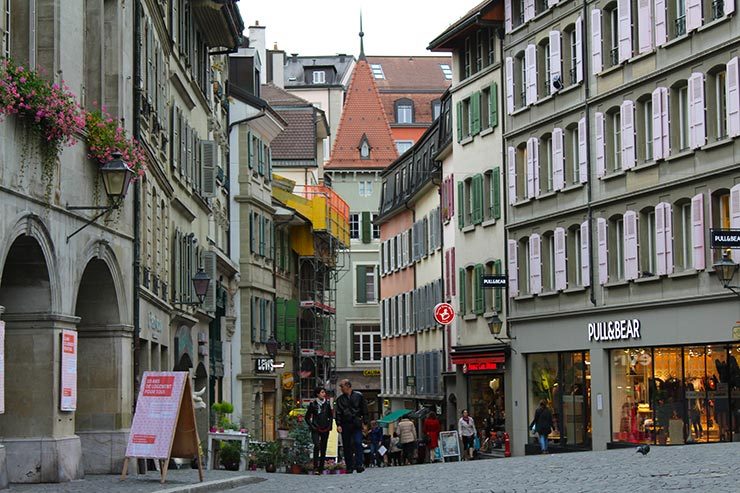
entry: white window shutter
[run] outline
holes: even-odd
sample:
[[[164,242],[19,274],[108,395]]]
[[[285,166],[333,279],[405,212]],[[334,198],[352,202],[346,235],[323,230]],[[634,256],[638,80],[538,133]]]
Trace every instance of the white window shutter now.
[[[667,23],[666,0],[654,0],[654,15],[655,37],[655,46],[659,47],[667,42]]]
[[[542,277],[541,270],[542,272],[541,255],[541,237],[537,234],[532,234],[529,239],[529,252],[530,256],[529,261],[530,273],[530,294],[540,294],[542,290]]]
[[[637,217],[635,211],[626,211],[623,217],[624,229],[624,267],[625,279],[632,280],[637,279],[639,274],[638,270],[638,249],[637,226]]]
[[[663,149],[662,150],[664,158],[668,157],[670,153],[670,138],[669,140],[670,132],[669,107],[669,93],[668,88],[662,87],[661,90],[661,115],[662,145]]]
[[[535,17],[535,4],[534,0],[524,0],[524,21],[526,22]]]
[[[513,26],[512,21],[512,0],[505,0],[504,4],[505,16],[505,32],[508,33],[511,31]]]
[[[551,93],[555,93],[558,89],[553,85],[556,78],[560,79],[562,86],[564,85],[564,79],[562,73],[561,39],[561,33],[558,31],[550,31],[549,36],[550,58],[549,62],[550,66],[550,89]]]
[[[686,31],[689,32],[693,30],[698,29],[702,24],[702,4],[701,0],[686,0]]]
[[[602,12],[598,9],[593,9],[591,15],[591,24],[592,44],[591,48],[592,56],[592,74],[596,75],[601,72],[603,67],[602,56],[602,24],[601,26]]]
[[[526,104],[529,105],[536,103],[537,99],[537,70],[536,49],[536,45],[528,45],[525,51],[525,65],[526,83]]]
[[[653,149],[653,157],[656,161],[664,158],[662,138],[663,135],[662,126],[663,121],[661,108],[662,104],[662,96],[661,88],[656,88],[652,94],[652,99]]]
[[[578,121],[578,151],[579,173],[579,177],[580,183],[586,183],[588,180],[588,167],[587,144],[588,135],[585,116]]]
[[[526,179],[527,185],[526,198],[530,199],[535,197],[534,176],[534,160],[533,139],[531,138],[526,141]]]
[[[514,109],[514,66],[512,57],[507,57],[505,61],[506,71],[505,70],[507,92],[506,96],[507,106],[507,112],[509,115],[513,113]]]
[[[730,227],[733,229],[740,229],[740,184],[738,184],[733,186],[730,190]]]
[[[734,12],[735,10],[735,0],[725,0],[724,5],[724,15],[726,16]]]
[[[552,148],[553,186],[554,190],[561,190],[565,187],[564,170],[564,164],[563,147],[564,143],[563,132],[562,128],[554,128],[552,134]]]
[[[704,196],[701,192],[693,197],[691,203],[691,219],[692,229],[691,233],[692,255],[692,265],[695,270],[701,270],[705,269],[706,262],[705,247],[704,220],[704,203],[703,198]],[[688,232],[683,233],[688,235]]]
[[[617,8],[618,10],[618,57],[620,63],[629,60],[632,55],[632,37],[631,0],[618,0]]]
[[[519,295],[518,282],[518,264],[517,260],[518,250],[518,246],[516,240],[508,240],[508,281],[509,285],[508,289],[509,297],[515,297]]]
[[[665,221],[664,223],[665,227],[664,231],[665,247],[665,252],[666,274],[672,274],[674,270],[673,245],[672,219],[672,207],[670,203],[665,203],[664,211],[665,215]]]
[[[580,15],[576,20],[575,25],[575,52],[576,64],[576,82],[579,83],[583,81],[583,55],[582,51],[583,41],[582,42],[584,29],[583,26],[583,19]]]
[[[508,147],[507,152],[508,181],[508,188],[509,204],[513,205],[517,202],[516,189],[516,152],[514,147]]]
[[[638,0],[638,16],[637,20],[638,26],[638,43],[639,53],[643,53],[650,52],[653,48],[653,23],[652,0]]]
[[[598,264],[599,284],[603,285],[607,283],[608,279],[608,258],[607,235],[607,221],[603,218],[597,218],[597,234],[598,256]]]
[[[701,73],[692,73],[688,81],[688,87],[690,130],[689,136],[691,148],[696,149],[701,147],[705,144],[706,138],[705,116],[704,93],[704,75]]]
[[[590,266],[589,233],[589,221],[587,220],[580,225],[580,245],[579,247],[581,259],[581,271],[582,285],[585,287],[590,285]]]
[[[740,136],[740,68],[739,58],[736,56],[727,63],[726,70],[726,109],[728,136],[733,137]]]
[[[554,271],[555,275],[554,284],[556,290],[563,290],[567,288],[566,269],[566,242],[565,229],[561,227],[554,229]]]
[[[666,275],[666,255],[665,232],[665,206],[668,204],[660,203],[655,206],[655,234],[656,268],[655,275]]]
[[[604,176],[606,171],[605,156],[605,123],[604,114],[601,112],[596,112],[594,116],[595,134],[595,139],[596,171],[596,175],[599,179]]]
[[[216,141],[206,140],[200,141],[201,153],[201,171],[202,195],[206,198],[216,197],[217,187],[216,179],[217,175],[217,157],[218,147]]]
[[[557,4],[558,2],[558,0],[547,0],[547,4],[548,8],[549,8]]]
[[[539,139],[533,136],[532,141],[532,151],[533,173],[534,197],[538,197],[540,194],[540,183],[539,174],[540,170],[539,161]]]
[[[634,167],[636,163],[635,148],[634,115],[634,102],[627,100],[622,103],[620,108],[621,134],[621,146],[622,168],[626,170]]]

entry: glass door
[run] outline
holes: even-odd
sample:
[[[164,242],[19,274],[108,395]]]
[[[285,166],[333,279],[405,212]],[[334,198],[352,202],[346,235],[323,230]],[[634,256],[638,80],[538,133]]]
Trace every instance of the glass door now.
[[[562,353],[562,409],[560,414],[561,424],[561,436],[560,445],[586,446],[590,445],[590,367],[589,352],[584,353]]]
[[[731,441],[730,430],[730,401],[729,397],[730,369],[726,346],[708,346],[706,352],[706,372],[707,406],[708,413],[707,420],[707,428],[708,442]]]
[[[684,433],[684,423],[683,419],[684,411],[683,369],[682,348],[654,348],[654,377],[651,381],[650,395],[655,413],[655,427],[658,444],[685,444]]]
[[[733,410],[732,435],[732,440],[736,442],[740,441],[740,368],[738,364],[740,357],[740,344],[736,344],[730,347],[728,362],[728,367],[730,371],[730,379],[731,377],[730,387],[731,409]]]

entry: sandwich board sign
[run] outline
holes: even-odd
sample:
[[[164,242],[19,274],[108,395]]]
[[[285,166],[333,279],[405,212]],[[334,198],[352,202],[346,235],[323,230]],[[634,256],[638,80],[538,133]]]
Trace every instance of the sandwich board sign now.
[[[165,482],[170,458],[192,459],[197,456],[200,482],[204,479],[202,461],[199,449],[199,442],[192,399],[192,391],[188,372],[144,372],[127,446],[121,480],[126,477],[129,460],[134,458],[155,459],[159,461],[161,478],[161,483]]]

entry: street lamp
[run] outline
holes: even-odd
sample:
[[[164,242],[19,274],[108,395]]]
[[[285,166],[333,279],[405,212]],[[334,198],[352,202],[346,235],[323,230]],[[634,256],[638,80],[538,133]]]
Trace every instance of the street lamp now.
[[[198,301],[178,302],[173,302],[174,305],[185,305],[189,306],[194,305],[199,305],[203,303],[207,294],[211,279],[205,271],[200,267],[198,271],[193,277],[192,280],[193,285]]]
[[[104,206],[67,206],[67,210],[100,210],[101,212],[89,220],[82,226],[76,230],[67,237],[67,241],[88,226],[96,221],[101,217],[112,210],[118,209],[126,195],[130,183],[134,176],[134,172],[126,162],[122,160],[122,154],[117,151],[112,154],[113,159],[98,169],[102,179],[106,194],[110,200],[110,205]]]
[[[277,354],[278,348],[278,343],[272,334],[266,343],[266,346],[267,352],[270,357],[270,358],[274,360]]]
[[[722,253],[722,258],[713,265],[713,268],[720,282],[722,283],[723,287],[730,290],[737,295],[740,296],[740,292],[736,291],[740,287],[730,285],[739,267],[740,266],[730,258],[730,250],[728,249]]]
[[[486,318],[487,323],[490,331],[494,338],[495,339],[503,343],[509,343],[517,337],[498,337],[501,333],[503,325],[502,321],[498,315],[498,313],[494,311],[492,316]]]

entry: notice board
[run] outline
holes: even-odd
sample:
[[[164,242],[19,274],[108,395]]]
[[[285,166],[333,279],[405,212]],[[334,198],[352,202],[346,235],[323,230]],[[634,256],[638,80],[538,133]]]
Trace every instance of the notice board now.
[[[61,381],[60,404],[60,410],[65,411],[75,411],[77,400],[77,365],[78,343],[78,335],[76,331],[67,330],[63,330],[61,335],[62,339],[61,350]]]

